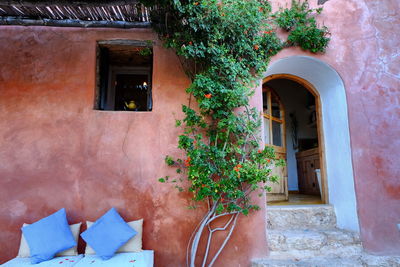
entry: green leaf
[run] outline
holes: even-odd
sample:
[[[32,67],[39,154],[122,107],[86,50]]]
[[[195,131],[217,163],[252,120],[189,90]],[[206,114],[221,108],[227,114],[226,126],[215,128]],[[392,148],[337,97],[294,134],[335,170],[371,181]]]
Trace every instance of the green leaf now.
[[[167,155],[165,158],[165,161],[168,166],[171,166],[175,164],[175,162],[172,157]]]
[[[285,161],[277,159],[273,147],[265,147],[259,154],[260,142],[259,134],[262,121],[258,110],[251,106],[249,99],[254,95],[260,79],[267,68],[270,58],[286,47],[297,46],[315,53],[324,52],[329,42],[329,30],[317,24],[316,16],[322,10],[309,8],[307,1],[293,1],[290,7],[279,9],[276,13],[271,13],[271,3],[263,0],[210,0],[182,1],[144,0],[148,6],[158,6],[152,13],[152,26],[157,31],[165,46],[176,51],[184,69],[192,82],[186,90],[188,94],[188,105],[182,105],[182,119],[175,120],[175,126],[180,127],[177,146],[182,154],[176,159],[166,155],[165,161],[167,165],[175,168],[178,177],[172,181],[179,192],[187,191],[193,194],[193,200],[198,203],[207,200],[229,200],[217,206],[217,212],[240,212],[246,215],[260,207],[252,204],[250,192],[260,189],[271,191],[270,187],[264,185],[267,181],[278,182],[280,178],[270,172],[273,166],[285,166]],[[287,31],[287,39],[282,39],[275,33],[277,25]],[[168,177],[160,178],[159,182],[168,182]]]

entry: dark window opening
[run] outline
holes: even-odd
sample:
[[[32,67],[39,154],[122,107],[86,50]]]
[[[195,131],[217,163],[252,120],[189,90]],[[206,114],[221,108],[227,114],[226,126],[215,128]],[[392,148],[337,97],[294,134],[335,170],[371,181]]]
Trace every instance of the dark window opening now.
[[[97,72],[97,88],[95,108],[101,110],[128,111],[151,111],[153,106],[152,97],[152,63],[153,59],[151,47],[148,42],[121,40],[114,40],[110,41],[102,41],[98,43]]]

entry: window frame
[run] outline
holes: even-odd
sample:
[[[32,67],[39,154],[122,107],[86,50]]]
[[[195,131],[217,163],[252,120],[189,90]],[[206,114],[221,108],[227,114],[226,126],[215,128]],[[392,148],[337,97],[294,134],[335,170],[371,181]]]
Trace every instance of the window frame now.
[[[115,79],[117,74],[130,74],[147,75],[148,77],[147,106],[145,111],[133,111],[136,112],[151,112],[153,109],[153,102],[152,93],[153,81],[154,47],[154,41],[148,40],[137,40],[115,39],[113,40],[98,40],[96,43],[96,63],[95,86],[94,109],[102,111],[113,111],[124,112],[124,110],[115,110]],[[150,65],[148,67],[134,66],[116,66],[109,63],[109,52],[104,52],[112,46],[124,46],[132,48],[150,48],[152,52]],[[103,80],[107,78],[107,82]]]
[[[267,111],[265,114],[264,105],[264,99],[263,104],[262,116],[268,120],[269,126],[268,128],[269,132],[268,134],[269,140],[264,140],[266,146],[272,146],[276,152],[286,153],[286,131],[285,112],[284,107],[281,100],[279,96],[273,89],[268,87],[264,85],[263,87],[262,94],[267,93]],[[272,123],[273,121],[278,122],[281,126],[281,140],[282,146],[278,146],[273,144],[273,134]],[[280,115],[281,118],[279,118],[272,116],[272,94],[277,100],[279,105]],[[265,138],[265,132],[264,135]],[[265,131],[265,126],[264,129]]]
[[[118,111],[122,110],[115,110],[115,104],[116,76],[122,74],[146,75],[147,77],[148,90],[147,91],[147,106],[146,111],[135,111],[138,112],[147,112],[152,110],[152,76],[152,67],[124,67],[110,66],[109,72],[107,92],[107,98],[105,108],[105,110]]]

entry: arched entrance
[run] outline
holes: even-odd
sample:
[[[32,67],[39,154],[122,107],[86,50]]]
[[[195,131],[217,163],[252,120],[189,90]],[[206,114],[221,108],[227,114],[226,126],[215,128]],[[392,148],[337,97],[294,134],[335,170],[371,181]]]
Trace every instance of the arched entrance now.
[[[320,97],[317,90],[310,84],[306,81],[298,77],[288,74],[276,74],[266,77],[263,81],[263,103],[264,109],[275,116],[266,115],[264,110],[264,140],[266,144],[274,147],[278,157],[286,160],[286,166],[278,168],[281,181],[278,185],[271,184],[272,192],[268,194],[268,200],[279,205],[282,203],[275,200],[284,200],[289,201],[288,204],[319,204],[328,203],[324,149],[320,104]],[[292,194],[288,195],[289,190]]]
[[[264,73],[264,83],[278,77],[292,80],[306,87],[317,99],[316,104],[319,115],[316,119],[319,124],[318,137],[321,149],[321,162],[323,165],[322,170],[324,178],[322,184],[326,194],[324,202],[335,207],[337,219],[337,224],[339,228],[359,231],[354,184],[353,171],[348,120],[347,104],[344,85],[342,80],[336,71],[325,63],[315,58],[303,56],[293,56],[278,60],[270,65],[268,71]]]

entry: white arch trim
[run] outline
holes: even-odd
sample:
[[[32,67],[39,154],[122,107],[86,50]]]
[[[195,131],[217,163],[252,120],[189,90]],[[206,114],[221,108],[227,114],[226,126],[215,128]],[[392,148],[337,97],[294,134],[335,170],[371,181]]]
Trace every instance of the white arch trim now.
[[[322,116],[322,128],[324,133],[326,164],[326,170],[328,186],[329,202],[335,207],[338,228],[359,231],[359,227],[353,173],[347,106],[344,84],[338,73],[331,67],[327,64],[315,58],[304,56],[291,56],[272,63],[269,68],[264,74],[264,78],[276,74],[290,74],[301,78],[313,85],[320,95]]]

